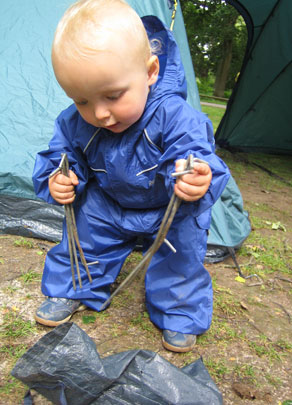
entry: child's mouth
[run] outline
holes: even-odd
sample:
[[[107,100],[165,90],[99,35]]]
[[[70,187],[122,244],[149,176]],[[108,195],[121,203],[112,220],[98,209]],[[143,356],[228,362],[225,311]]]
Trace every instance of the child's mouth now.
[[[112,130],[116,129],[119,125],[121,123],[118,122],[114,124],[109,126],[106,126],[106,129],[111,130]]]

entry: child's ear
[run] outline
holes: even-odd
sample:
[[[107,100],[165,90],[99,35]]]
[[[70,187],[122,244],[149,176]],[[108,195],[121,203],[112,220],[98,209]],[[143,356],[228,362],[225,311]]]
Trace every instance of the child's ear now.
[[[150,86],[156,82],[158,77],[159,71],[159,60],[157,56],[156,55],[152,55],[149,59],[147,63],[148,73],[148,85]]]

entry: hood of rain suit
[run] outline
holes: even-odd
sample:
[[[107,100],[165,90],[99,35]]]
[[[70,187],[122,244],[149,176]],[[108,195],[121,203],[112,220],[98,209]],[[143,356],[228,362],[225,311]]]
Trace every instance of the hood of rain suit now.
[[[184,69],[178,47],[171,32],[163,24],[159,19],[153,16],[148,16],[142,18],[150,42],[154,47],[159,58],[160,68],[158,79],[156,83],[151,88],[151,90],[145,110],[145,112],[140,123],[143,128],[147,125],[147,121],[153,115],[153,111],[160,101],[168,96],[178,95],[184,99],[187,99],[187,87]]]

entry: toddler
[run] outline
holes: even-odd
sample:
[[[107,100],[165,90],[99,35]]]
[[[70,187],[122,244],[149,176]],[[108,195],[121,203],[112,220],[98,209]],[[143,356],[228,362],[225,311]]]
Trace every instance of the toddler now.
[[[207,236],[211,218],[211,208],[222,192],[229,178],[228,168],[214,152],[214,141],[211,123],[204,114],[193,109],[186,101],[186,82],[179,51],[172,34],[157,17],[149,16],[140,18],[132,8],[122,0],[80,0],[67,10],[57,27],[52,48],[52,61],[55,75],[61,87],[74,103],[57,117],[49,149],[37,154],[33,177],[35,189],[39,197],[52,204],[73,204],[80,241],[87,263],[99,261],[89,267],[93,283],[89,283],[85,269],[80,265],[83,288],[73,289],[66,226],[63,226],[63,240],[48,252],[42,280],[42,292],[47,297],[34,315],[38,323],[53,327],[69,320],[74,313],[87,307],[98,311],[110,295],[110,287],[117,277],[126,258],[135,247],[138,237],[143,237],[144,251],[153,243],[173,191],[183,200],[166,237],[176,250],[175,254],[166,244],[162,245],[151,261],[145,277],[146,305],[151,321],[162,330],[162,342],[165,348],[178,352],[190,351],[196,340],[196,335],[201,334],[209,328],[212,316],[212,288],[211,279],[203,264],[207,245]],[[193,172],[174,178],[170,173],[183,170],[186,160],[190,154],[209,163],[195,163]],[[67,154],[70,167],[69,178],[58,172],[48,180],[49,176],[59,165],[62,152]]]

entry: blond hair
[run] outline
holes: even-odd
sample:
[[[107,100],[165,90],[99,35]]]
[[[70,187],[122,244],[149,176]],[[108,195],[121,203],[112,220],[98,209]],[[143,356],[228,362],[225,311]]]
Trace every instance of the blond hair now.
[[[79,0],[67,9],[60,21],[56,30],[52,48],[53,60],[54,56],[74,58],[81,56],[89,56],[99,51],[107,51],[111,49],[111,44],[116,43],[128,46],[129,52],[134,52],[135,58],[139,58],[147,61],[151,54],[150,46],[146,31],[140,18],[136,12],[123,0]]]

